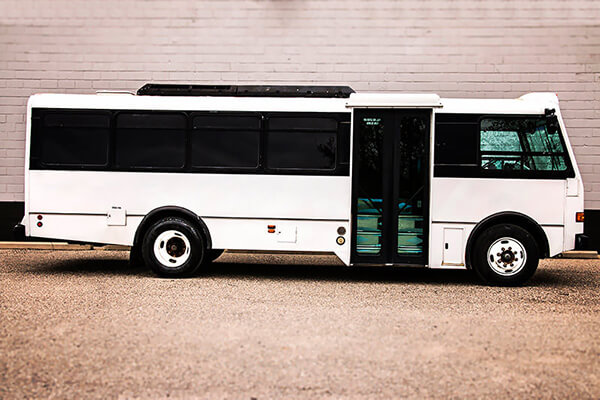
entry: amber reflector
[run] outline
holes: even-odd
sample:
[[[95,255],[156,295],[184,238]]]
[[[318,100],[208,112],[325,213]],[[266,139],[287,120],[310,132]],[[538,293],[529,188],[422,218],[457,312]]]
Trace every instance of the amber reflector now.
[[[576,215],[576,222],[584,222],[584,212],[577,212]]]

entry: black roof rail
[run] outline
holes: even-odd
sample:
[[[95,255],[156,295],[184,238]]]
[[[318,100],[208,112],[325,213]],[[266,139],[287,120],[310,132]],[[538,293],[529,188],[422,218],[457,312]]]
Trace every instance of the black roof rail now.
[[[297,86],[277,85],[273,86],[269,85],[205,85],[183,84],[160,84],[148,83],[137,90],[137,95],[158,96],[217,96],[240,97],[301,97],[324,98],[348,98],[354,91],[350,86]]]

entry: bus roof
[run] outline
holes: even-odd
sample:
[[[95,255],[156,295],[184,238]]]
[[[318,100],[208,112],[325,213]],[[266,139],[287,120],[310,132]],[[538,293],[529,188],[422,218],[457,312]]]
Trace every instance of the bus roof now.
[[[196,96],[192,97],[182,96],[140,96],[127,93],[110,93],[106,92],[93,95],[67,94],[42,94],[31,96],[29,102],[29,107],[52,108],[91,109],[142,110],[210,111],[214,110],[225,111],[233,111],[300,112],[347,112],[351,111],[346,107],[347,98],[300,98],[260,97],[222,97]]]
[[[553,93],[530,93],[515,99],[458,99],[450,98],[442,99],[443,107],[436,111],[442,113],[468,113],[481,114],[492,113],[515,114],[544,114],[546,109],[558,109],[558,97]]]
[[[435,108],[437,113],[464,113],[541,114],[548,108],[558,108],[558,97],[552,93],[530,93],[515,99],[469,99],[441,98],[435,94],[355,93],[350,94],[348,98],[278,97],[174,96],[142,96],[124,92],[102,92],[95,94],[37,94],[30,97],[28,104],[30,108],[98,109],[151,110],[208,111],[212,110],[227,111],[306,112],[349,112],[353,107],[394,108]]]

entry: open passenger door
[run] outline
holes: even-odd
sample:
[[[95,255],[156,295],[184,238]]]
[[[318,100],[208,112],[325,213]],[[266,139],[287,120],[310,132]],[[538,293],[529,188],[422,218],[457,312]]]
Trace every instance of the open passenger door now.
[[[439,97],[435,95],[377,95],[377,99],[358,101],[351,96],[350,107],[354,104],[353,117],[352,223],[351,264],[402,265],[428,265],[430,213],[429,204],[431,169],[431,137],[433,118],[433,107],[440,107]],[[364,107],[363,103],[376,103],[371,107]]]

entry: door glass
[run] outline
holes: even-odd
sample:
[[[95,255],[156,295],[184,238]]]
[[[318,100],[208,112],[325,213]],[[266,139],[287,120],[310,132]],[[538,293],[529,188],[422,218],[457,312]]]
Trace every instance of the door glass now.
[[[429,120],[429,114],[399,114],[396,118],[396,125],[397,135],[396,146],[397,186],[397,211],[398,217],[397,240],[397,254],[402,255],[421,255],[424,250],[424,220],[427,173],[427,149],[429,134],[428,124]]]
[[[382,249],[383,197],[382,177],[383,153],[384,124],[382,118],[376,114],[362,116],[358,121],[359,125],[358,181],[357,194],[357,237],[356,250],[358,254],[379,255]]]

